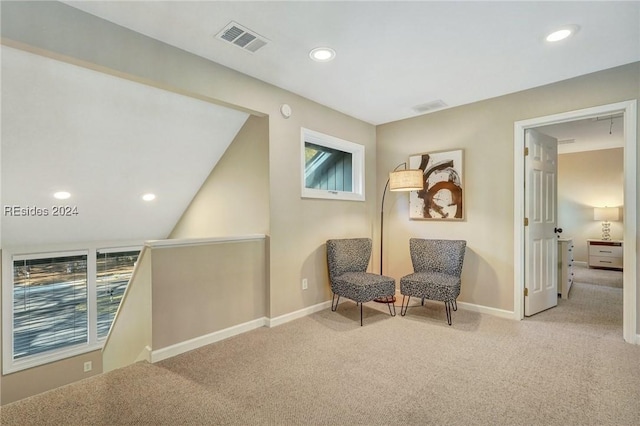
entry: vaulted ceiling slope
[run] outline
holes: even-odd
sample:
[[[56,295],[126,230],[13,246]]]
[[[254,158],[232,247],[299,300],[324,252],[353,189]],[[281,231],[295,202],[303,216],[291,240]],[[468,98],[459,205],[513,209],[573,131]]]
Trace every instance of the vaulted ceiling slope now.
[[[69,5],[247,74],[373,124],[379,124],[422,114],[421,106],[439,100],[452,107],[522,90],[629,63],[640,61],[640,2],[530,1],[497,2],[423,1],[340,1],[279,2],[267,1],[152,1],[130,2],[100,1],[67,1]],[[253,53],[215,37],[233,20],[267,40],[267,44]],[[338,53],[332,62],[318,63],[309,60],[309,50],[319,46],[329,46]],[[573,37],[554,44],[545,41],[545,35],[567,25],[579,26]]]
[[[3,46],[2,50],[2,191],[2,247],[55,244],[85,241],[141,240],[166,238],[205,180],[247,119],[247,114],[84,68]],[[66,200],[55,200],[52,195],[58,191],[68,191],[72,196]],[[154,193],[157,199],[147,202],[140,198],[147,193]],[[59,205],[70,209],[58,210]]]

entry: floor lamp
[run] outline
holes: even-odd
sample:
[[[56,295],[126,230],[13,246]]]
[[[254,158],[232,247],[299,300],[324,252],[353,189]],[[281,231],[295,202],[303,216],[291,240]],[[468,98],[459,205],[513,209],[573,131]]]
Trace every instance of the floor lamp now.
[[[407,169],[407,163],[405,162],[400,164],[390,173],[383,191],[380,216],[380,275],[383,275],[383,241],[384,219],[384,205],[387,188],[390,191],[415,191],[424,189],[423,171],[419,169]],[[381,303],[388,303],[389,301],[387,297],[375,299],[375,301]],[[392,302],[395,302],[395,296],[392,296]],[[398,170],[401,167],[405,168]]]

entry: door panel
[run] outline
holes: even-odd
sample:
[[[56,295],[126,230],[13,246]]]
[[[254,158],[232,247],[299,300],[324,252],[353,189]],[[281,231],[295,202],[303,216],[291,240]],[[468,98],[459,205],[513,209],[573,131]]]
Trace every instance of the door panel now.
[[[557,238],[555,232],[557,217],[557,140],[529,128],[525,133],[525,145],[530,153],[525,158],[525,213],[529,223],[525,228],[525,285],[529,295],[525,297],[525,315],[530,316],[557,305]]]

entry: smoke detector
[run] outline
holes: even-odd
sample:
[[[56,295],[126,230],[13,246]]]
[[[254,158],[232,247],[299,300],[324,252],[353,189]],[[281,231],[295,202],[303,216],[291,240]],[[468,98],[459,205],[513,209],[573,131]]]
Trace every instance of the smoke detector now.
[[[230,43],[242,49],[251,53],[254,53],[263,47],[270,41],[253,31],[233,21],[231,21],[228,25],[223,28],[215,37],[220,40]]]

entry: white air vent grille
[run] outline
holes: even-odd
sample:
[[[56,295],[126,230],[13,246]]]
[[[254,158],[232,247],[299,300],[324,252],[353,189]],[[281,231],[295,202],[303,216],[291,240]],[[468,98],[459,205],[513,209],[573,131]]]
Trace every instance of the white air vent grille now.
[[[235,22],[232,21],[216,35],[216,38],[231,43],[236,46],[252,53],[254,53],[261,48],[268,44],[269,40]]]
[[[432,101],[424,104],[418,105],[413,107],[413,110],[419,113],[423,113],[437,110],[445,107],[448,105],[443,101],[439,99],[438,100]]]
[[[575,139],[568,139],[564,140],[558,140],[557,144],[558,143],[560,145],[566,144],[575,143]]]

